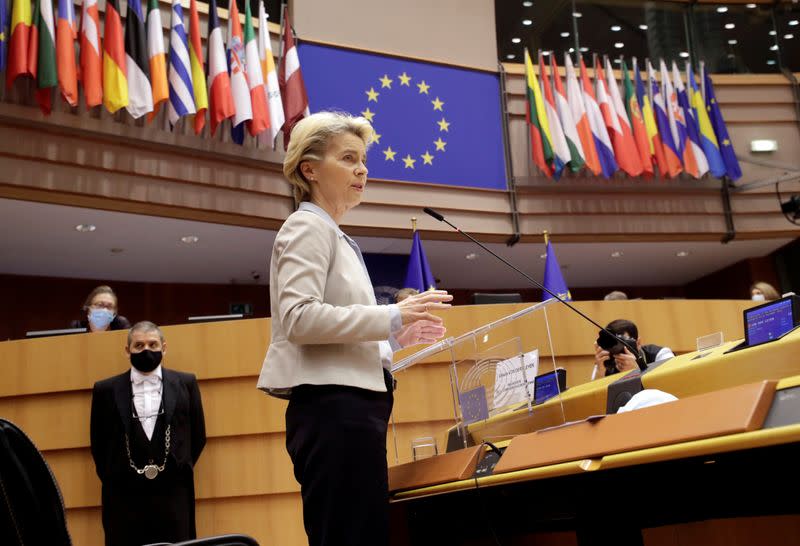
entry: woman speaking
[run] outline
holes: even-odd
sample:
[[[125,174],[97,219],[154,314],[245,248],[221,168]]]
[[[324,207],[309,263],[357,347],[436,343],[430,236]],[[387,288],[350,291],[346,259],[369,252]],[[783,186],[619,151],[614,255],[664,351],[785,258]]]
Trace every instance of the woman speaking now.
[[[300,121],[293,129],[283,168],[300,208],[288,217],[276,236],[271,257],[270,284],[272,327],[271,340],[257,386],[271,395],[289,399],[286,415],[286,445],[301,489],[305,529],[311,546],[381,546],[388,543],[388,486],[386,448],[387,423],[393,406],[393,381],[390,371],[393,350],[419,343],[434,343],[446,333],[441,319],[429,312],[447,307],[452,297],[444,291],[427,291],[390,306],[377,306],[372,286],[359,246],[338,227],[345,213],[360,203],[367,181],[366,154],[375,132],[366,119],[335,112],[319,112]]]

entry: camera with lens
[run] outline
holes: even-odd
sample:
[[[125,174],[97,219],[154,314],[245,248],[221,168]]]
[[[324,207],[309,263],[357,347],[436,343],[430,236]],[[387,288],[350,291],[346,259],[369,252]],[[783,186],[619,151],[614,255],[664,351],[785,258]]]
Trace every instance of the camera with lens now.
[[[609,358],[603,363],[606,371],[606,376],[619,373],[614,357],[619,354],[624,353],[627,345],[629,351],[635,356],[640,369],[644,370],[646,368],[643,359],[636,348],[636,339],[623,334],[615,337],[605,330],[601,330],[597,339],[597,344],[603,349],[609,352]]]

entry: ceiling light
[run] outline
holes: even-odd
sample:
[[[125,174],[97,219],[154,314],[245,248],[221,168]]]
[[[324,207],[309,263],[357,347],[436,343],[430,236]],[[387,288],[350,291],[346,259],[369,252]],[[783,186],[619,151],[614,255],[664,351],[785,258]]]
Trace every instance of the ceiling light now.
[[[621,64],[622,60],[620,59],[615,59],[614,62],[616,64]]]
[[[470,254],[466,254],[465,257],[468,260],[473,260],[477,259],[478,255],[475,253],[468,253]]]
[[[561,32],[561,37],[565,37],[563,38],[569,37],[570,33],[568,32]]]
[[[582,52],[588,52],[589,50],[589,48],[584,46],[585,47],[581,47],[580,50]]]
[[[774,152],[778,150],[778,141],[771,139],[757,139],[751,141],[751,152],[757,153]]]
[[[515,54],[508,54],[507,53],[506,58],[510,60],[515,59]]]
[[[733,45],[735,45],[739,42],[735,39],[730,39],[732,40],[728,40],[728,44]]]
[[[774,60],[767,60],[767,65],[775,65],[776,63],[776,61]]]
[[[517,44],[521,42],[521,38],[516,37],[511,39],[512,43]]]
[[[198,243],[199,239],[198,237],[193,235],[191,235],[187,236],[181,237],[181,240],[183,243],[190,244]]]
[[[542,51],[542,55],[545,56],[545,57],[550,55],[552,53],[549,51]]]
[[[540,259],[546,259],[547,257],[547,253],[544,253],[540,254]]]
[[[114,247],[116,248],[111,248],[110,251],[113,254],[118,254],[123,252],[125,250],[122,248]]]
[[[792,20],[787,24],[790,26],[797,26],[800,22],[797,20]]]
[[[578,12],[573,12],[573,14],[572,14],[574,18],[578,18],[582,17],[582,13]]]
[[[615,48],[620,49],[624,47],[624,43],[620,42],[618,42],[614,44]]]
[[[728,11],[728,8],[725,6],[721,6],[717,8],[717,12],[722,13],[724,13]]]
[[[92,224],[79,224],[75,226],[75,230],[79,232],[85,233],[88,232],[92,232],[96,230],[96,226]]]
[[[648,29],[648,25],[644,24],[640,24],[642,25],[639,25],[639,29],[642,30],[646,30]]]
[[[575,49],[572,47],[570,48],[569,48],[568,52],[570,53],[574,53]]]
[[[621,26],[618,25],[614,25],[610,27],[611,31],[616,32],[622,31],[621,30]]]
[[[753,9],[757,7],[758,6],[754,3],[748,3],[747,5],[746,3],[746,8],[751,9]]]
[[[680,57],[684,58],[688,58],[689,57],[689,53],[687,52],[681,52],[679,53]]]
[[[769,35],[772,36],[774,36],[778,33],[774,30],[770,30],[772,31],[769,31]]]
[[[776,45],[774,45],[770,47],[771,52],[772,51],[776,51],[778,50],[778,46]]]
[[[729,23],[725,24],[725,29],[726,29],[730,30],[735,28],[735,24],[733,23]]]
[[[531,7],[533,6],[533,2],[531,1],[524,1],[523,4],[524,7]]]
[[[689,252],[687,251],[678,251],[676,254],[677,257],[685,257],[689,256]]]
[[[611,257],[614,258],[618,258],[622,257],[624,253],[621,251],[615,251],[611,253]]]
[[[533,24],[533,21],[530,19],[524,19],[523,21],[522,19],[522,24],[526,26],[529,26]]]
[[[782,37],[787,40],[792,39],[793,39],[794,35],[792,34],[787,34]]]

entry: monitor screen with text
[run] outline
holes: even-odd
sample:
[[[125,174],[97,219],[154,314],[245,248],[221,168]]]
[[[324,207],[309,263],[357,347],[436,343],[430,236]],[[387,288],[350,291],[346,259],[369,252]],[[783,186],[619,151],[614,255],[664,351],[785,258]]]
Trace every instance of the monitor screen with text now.
[[[746,340],[748,346],[753,346],[779,338],[794,328],[792,298],[785,298],[766,305],[761,306],[745,312]]]

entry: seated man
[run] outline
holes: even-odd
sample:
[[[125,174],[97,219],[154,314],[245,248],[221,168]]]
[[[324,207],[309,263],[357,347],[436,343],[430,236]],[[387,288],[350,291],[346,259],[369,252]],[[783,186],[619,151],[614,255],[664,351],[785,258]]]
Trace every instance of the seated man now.
[[[395,303],[399,303],[404,300],[411,296],[416,295],[420,293],[418,289],[408,287],[398,290],[395,296]]]
[[[635,341],[637,349],[647,365],[674,357],[674,353],[667,347],[662,347],[654,344],[642,345],[637,326],[631,320],[619,319],[609,323],[606,327],[613,334]],[[636,356],[628,348],[623,346],[623,351],[612,355],[609,351],[602,348],[595,341],[595,363],[592,375],[592,380],[621,372],[625,372],[639,368]]]
[[[116,376],[97,382],[93,389],[90,424],[91,450],[97,473],[102,483],[102,517],[106,546],[138,546],[151,543],[185,541],[196,537],[193,469],[206,442],[203,408],[195,375],[162,368],[161,361],[167,350],[163,334],[155,324],[146,321],[135,324],[129,331],[125,351],[131,361],[131,368]]]

